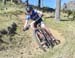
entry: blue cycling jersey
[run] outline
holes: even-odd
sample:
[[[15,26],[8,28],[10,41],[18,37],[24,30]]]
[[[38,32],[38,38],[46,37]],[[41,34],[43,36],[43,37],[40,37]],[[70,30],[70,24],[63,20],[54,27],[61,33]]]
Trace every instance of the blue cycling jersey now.
[[[33,10],[31,15],[27,15],[26,18],[26,20],[32,19],[33,20],[38,20],[36,19],[40,18],[37,12],[38,11]]]

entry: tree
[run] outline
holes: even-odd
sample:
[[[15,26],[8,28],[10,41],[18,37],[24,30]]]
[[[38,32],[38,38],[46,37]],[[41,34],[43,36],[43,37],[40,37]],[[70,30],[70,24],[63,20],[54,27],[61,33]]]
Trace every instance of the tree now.
[[[64,3],[63,8],[64,9],[62,9],[65,14],[67,11],[67,5],[68,4]]]
[[[29,3],[29,0],[26,0],[26,4],[28,7]]]
[[[56,21],[60,21],[60,14],[61,4],[61,0],[56,0],[56,8],[55,15],[55,19]]]
[[[5,5],[6,4],[6,0],[3,0],[3,4]]]
[[[41,5],[41,0],[38,0],[38,6],[40,9]]]

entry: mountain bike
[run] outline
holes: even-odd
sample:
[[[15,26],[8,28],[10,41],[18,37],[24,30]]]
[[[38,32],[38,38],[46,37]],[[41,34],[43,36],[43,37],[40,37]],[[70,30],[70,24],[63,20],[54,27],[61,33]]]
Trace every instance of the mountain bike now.
[[[46,31],[46,29],[43,28],[41,28],[40,24],[37,25],[37,28],[34,29],[33,31],[33,34],[34,34],[35,38],[40,48],[44,51],[46,51],[45,47],[48,48],[51,46],[51,47],[54,47],[55,44],[59,44],[60,42],[60,41],[55,39],[52,34],[49,35],[48,32]],[[30,25],[27,26],[27,28],[25,30],[28,30],[29,29]],[[44,47],[44,46],[46,46]]]

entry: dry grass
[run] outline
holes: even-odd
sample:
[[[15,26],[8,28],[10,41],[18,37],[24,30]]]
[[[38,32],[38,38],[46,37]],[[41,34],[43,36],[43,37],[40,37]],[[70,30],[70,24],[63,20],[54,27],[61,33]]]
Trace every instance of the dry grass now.
[[[55,47],[51,49],[51,48],[46,52],[44,52],[38,48],[38,45],[35,40],[32,36],[33,36],[32,33],[31,28],[30,30],[25,32],[22,30],[23,26],[23,23],[14,15],[10,16],[12,17],[3,16],[5,15],[0,15],[0,30],[5,29],[13,23],[11,22],[16,22],[18,26],[17,29],[17,31],[15,32],[19,33],[12,37],[13,39],[11,42],[9,36],[7,36],[7,35],[2,38],[4,41],[9,42],[9,44],[5,44],[5,43],[0,44],[0,47],[3,47],[7,49],[0,51],[0,57],[3,58],[75,58],[75,21],[60,21],[59,23],[55,22],[56,21],[52,18],[44,18],[44,22],[45,22],[47,26],[55,37],[59,39],[60,39],[61,43],[60,44],[55,46]],[[23,14],[20,18],[20,19],[24,19],[24,15]],[[53,15],[52,13],[51,17]]]

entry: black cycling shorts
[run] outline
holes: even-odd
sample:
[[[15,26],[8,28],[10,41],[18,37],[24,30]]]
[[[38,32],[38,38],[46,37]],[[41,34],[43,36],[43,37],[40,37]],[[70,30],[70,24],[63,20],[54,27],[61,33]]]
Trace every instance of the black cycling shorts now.
[[[34,23],[34,27],[37,28],[37,26],[39,23],[40,25],[42,21],[43,21],[41,17],[39,20]]]

